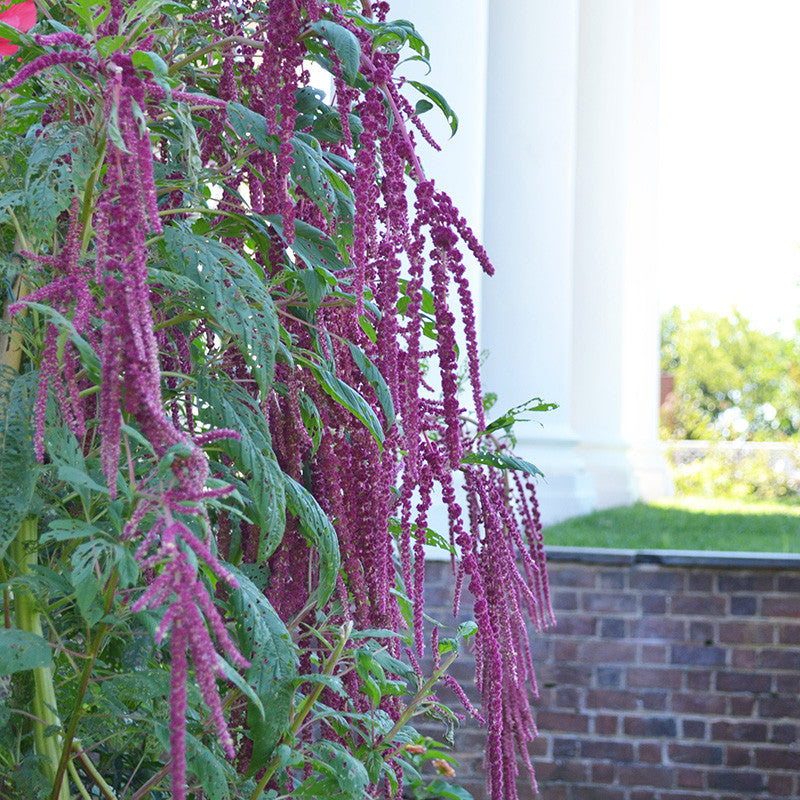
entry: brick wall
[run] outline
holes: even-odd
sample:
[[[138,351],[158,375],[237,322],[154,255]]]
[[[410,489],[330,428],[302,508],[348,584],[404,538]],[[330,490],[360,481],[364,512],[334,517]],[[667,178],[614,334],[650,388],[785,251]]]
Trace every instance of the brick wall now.
[[[754,559],[735,555],[648,553],[550,548],[549,573],[557,626],[546,634],[531,633],[540,697],[534,706],[540,736],[531,748],[542,800],[739,800],[743,798],[800,798],[800,559],[765,556]],[[456,753],[461,763],[459,781],[480,800],[484,797],[481,769],[483,737],[478,727],[467,725],[456,731]],[[430,610],[444,617],[452,593],[447,565],[432,563],[428,566]],[[457,666],[456,678],[466,681],[472,666],[468,659]],[[520,797],[534,795],[520,782]]]

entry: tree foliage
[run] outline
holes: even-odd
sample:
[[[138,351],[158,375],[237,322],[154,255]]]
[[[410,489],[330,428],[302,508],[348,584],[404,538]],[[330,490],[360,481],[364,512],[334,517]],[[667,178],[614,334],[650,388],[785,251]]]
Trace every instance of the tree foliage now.
[[[762,332],[756,329],[736,309],[727,315],[701,311],[686,312],[674,308],[662,318],[661,339],[661,369],[674,379],[673,393],[662,409],[662,436],[673,439],[712,439],[780,440],[795,437],[800,429],[800,340]]]

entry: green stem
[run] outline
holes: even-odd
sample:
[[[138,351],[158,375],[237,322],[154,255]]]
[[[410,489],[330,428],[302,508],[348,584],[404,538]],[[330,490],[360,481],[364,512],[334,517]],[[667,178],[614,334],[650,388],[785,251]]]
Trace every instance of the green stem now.
[[[45,729],[53,727],[60,728],[61,724],[57,712],[57,704],[51,667],[44,666],[33,669],[35,691],[32,705],[34,717],[34,739],[36,753],[44,757],[46,773],[55,782],[62,754],[57,736],[45,736]],[[25,520],[11,546],[13,555],[22,576],[30,575],[37,561],[38,518],[33,517]],[[42,637],[41,614],[36,610],[34,599],[26,588],[20,587],[15,590],[14,602],[17,626]],[[64,785],[52,793],[52,800],[70,800],[68,786]]]
[[[101,623],[98,627],[96,635],[92,641],[83,669],[73,708],[65,734],[63,747],[55,776],[53,791],[51,795],[51,800],[62,800],[60,792],[65,787],[64,776],[69,762],[75,736],[80,719],[83,700],[88,687],[93,667],[102,645],[109,627],[108,623]],[[116,572],[108,584],[106,599],[106,614],[110,611],[116,584]]]
[[[442,664],[420,688],[411,700],[393,727],[383,736],[377,741],[376,747],[385,741],[391,742],[395,735],[409,722],[411,718],[416,712],[417,706],[429,695],[431,690],[435,684],[442,676],[457,657],[457,653],[453,652],[449,658]]]
[[[306,698],[289,726],[288,733],[290,737],[294,737],[310,712],[325,687],[321,684],[317,684],[312,691]],[[342,627],[339,640],[335,648],[326,663],[322,674],[330,676],[341,659],[345,647],[352,631],[352,623],[348,622]],[[249,800],[256,800],[263,791],[280,763],[280,758],[276,755],[270,760],[265,772]]]

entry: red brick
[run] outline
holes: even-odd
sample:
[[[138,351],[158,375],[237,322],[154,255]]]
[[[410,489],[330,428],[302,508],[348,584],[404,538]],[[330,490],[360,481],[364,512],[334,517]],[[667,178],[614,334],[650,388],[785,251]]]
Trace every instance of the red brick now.
[[[712,644],[716,640],[715,629],[715,624],[711,622],[699,621],[690,621],[689,630],[689,640],[694,642],[699,641],[708,644]]]
[[[711,724],[711,738],[714,740],[725,740],[745,742],[765,742],[767,739],[767,725],[763,722],[733,722],[722,721]]]
[[[797,772],[800,768],[800,752],[793,749],[781,748],[757,748],[755,752],[755,766],[762,769]]]
[[[785,724],[773,723],[770,737],[770,741],[774,743],[787,744],[794,744],[798,738],[798,725],[795,723],[789,723]]]
[[[752,616],[757,614],[759,604],[757,596],[741,595],[739,596],[732,596],[730,599],[730,614],[737,616]]]
[[[731,653],[731,666],[740,669],[756,669],[757,653],[754,649],[734,648]]]
[[[543,783],[560,781],[575,784],[586,783],[589,778],[587,764],[573,759],[563,761],[538,761],[534,763],[537,780]]]
[[[579,733],[586,733],[589,729],[589,717],[585,715],[572,712],[561,712],[550,710],[541,710],[536,715],[536,723],[538,728],[541,732],[556,733],[568,732]]]
[[[708,593],[712,591],[713,582],[712,575],[706,572],[691,572],[688,577],[688,582],[687,589],[691,592],[703,592]]]
[[[659,717],[625,716],[623,723],[623,730],[626,735],[639,738],[649,738],[647,737],[659,738],[663,737],[674,738],[677,734],[677,725],[674,717]]]
[[[741,770],[722,770],[724,771],[710,772],[708,778],[709,788],[735,791],[748,793],[760,792],[763,788],[763,777],[759,773]]]
[[[591,775],[592,781],[595,785],[602,784],[615,784],[615,765],[610,763],[596,762],[591,763]]]
[[[632,637],[645,640],[652,639],[663,641],[683,641],[685,637],[685,626],[683,620],[667,618],[663,616],[651,616],[632,621],[630,627]]]
[[[782,718],[797,719],[800,715],[800,699],[793,697],[763,697],[759,699],[758,708],[758,715],[762,718]]]
[[[719,627],[719,642],[725,644],[768,644],[774,642],[774,626],[767,623],[736,621],[734,622],[720,622]]]
[[[582,596],[582,608],[586,611],[593,613],[634,613],[636,610],[636,596],[627,593],[623,594],[618,592],[610,593],[584,592]]]
[[[660,590],[672,593],[682,592],[684,588],[684,576],[681,572],[668,571],[658,568],[641,567],[630,572],[630,589]]]
[[[759,653],[758,660],[759,667],[767,669],[779,669],[796,671],[800,670],[800,652],[794,649],[790,650],[786,649],[764,649]]]
[[[637,706],[637,700],[635,695],[629,692],[623,690],[603,689],[596,689],[587,691],[586,698],[586,705],[588,708],[603,709],[613,709],[616,711],[634,710]]]
[[[778,626],[778,632],[779,642],[782,644],[800,644],[800,625],[794,624],[786,624]]]
[[[548,566],[548,580],[551,587],[594,587],[595,583],[595,572],[590,568],[586,568],[582,569],[578,568],[565,567],[551,562]]]
[[[626,634],[625,631],[626,623],[623,618],[608,618],[600,620],[600,636],[603,638],[624,638]]]
[[[636,658],[636,644],[631,642],[603,641],[590,641],[582,642],[578,649],[579,655],[576,660],[586,664],[601,664],[605,665],[634,663]]]
[[[671,648],[671,664],[678,664],[711,666],[720,666],[726,664],[726,649],[719,647],[708,646],[676,645]]]
[[[627,685],[632,688],[680,689],[682,682],[682,675],[681,671],[673,669],[652,669],[636,667],[629,667],[627,670]]]
[[[688,788],[701,789],[705,787],[705,771],[697,769],[681,768],[677,772],[677,786],[683,788]]]
[[[722,596],[692,595],[681,595],[673,596],[671,600],[671,610],[673,614],[696,615],[705,617],[712,616],[721,616],[725,614],[726,598]]]
[[[557,639],[555,645],[554,659],[558,662],[574,662],[578,660],[577,656],[578,650],[578,643],[573,641],[568,641],[561,639]]]
[[[647,664],[666,664],[667,662],[668,648],[662,645],[653,645],[643,644],[641,647],[641,662]]]
[[[599,714],[595,717],[594,726],[594,731],[599,734],[606,735],[613,735],[618,733],[618,716],[607,714]]]
[[[666,613],[666,599],[665,595],[651,594],[643,594],[640,601],[642,614],[662,614]]]
[[[732,745],[728,745],[725,750],[725,762],[727,766],[734,767],[747,767],[751,766],[753,761],[752,750],[748,747]]]
[[[779,573],[777,583],[777,592],[800,593],[800,575],[790,576],[792,575],[780,575]]]
[[[770,691],[771,685],[771,675],[760,673],[734,672],[719,672],[716,677],[716,690],[722,692],[766,692]]]
[[[681,728],[684,739],[706,739],[706,722],[702,720],[684,719],[681,724]]]
[[[711,684],[712,672],[708,670],[689,670],[685,672],[686,682],[686,689],[693,691],[709,691]]]
[[[551,600],[554,611],[575,611],[578,607],[578,596],[576,591],[553,591],[551,594]]]
[[[553,739],[553,756],[555,759],[562,758],[571,758],[577,756],[578,744],[576,738],[557,738],[559,737]]]
[[[605,760],[621,763],[632,762],[634,759],[634,749],[633,744],[627,742],[603,740],[580,740],[580,754],[582,758]]]
[[[675,776],[675,771],[672,767],[657,765],[627,765],[619,767],[618,780],[621,785],[628,786],[637,786],[667,788],[674,786]]]
[[[774,581],[773,576],[767,573],[746,575],[736,574],[718,575],[718,589],[720,593],[725,594],[737,592],[756,592],[765,593],[773,591],[774,587]]]
[[[644,763],[661,764],[663,760],[662,748],[660,744],[653,742],[644,742],[637,745],[637,757],[639,762]]]
[[[667,702],[668,696],[667,692],[661,691],[642,691],[639,696],[642,708],[648,711],[665,711],[667,708]]]
[[[580,636],[585,637],[594,636],[596,632],[597,622],[596,618],[560,613],[557,618],[556,624],[553,630],[553,634],[568,636]]]
[[[789,674],[779,674],[775,676],[776,680],[776,690],[778,694],[800,694],[800,674],[791,673]]]
[[[731,695],[729,698],[729,715],[734,717],[745,718],[752,716],[755,708],[756,700],[756,695],[750,695],[746,696],[740,695]]]
[[[629,574],[629,570],[606,570],[600,572],[597,579],[597,584],[598,588],[619,590],[625,588],[627,575]]]
[[[685,713],[692,714],[712,714],[720,716],[724,714],[726,709],[725,698],[721,696],[706,694],[697,694],[675,693],[671,699],[671,705],[672,711],[681,714]]]
[[[564,686],[555,689],[555,705],[559,708],[577,709],[581,703],[581,692],[578,688],[569,686]]]
[[[784,775],[772,774],[767,777],[767,790],[771,796],[788,796],[792,795],[792,776],[788,775]]]
[[[657,791],[650,789],[637,789],[630,792],[630,800],[657,800],[658,796]]]
[[[668,746],[668,754],[670,759],[676,763],[702,764],[717,765],[723,763],[723,748],[719,746],[693,744],[689,745],[676,743],[670,743]]]
[[[790,617],[797,618],[800,614],[800,596],[790,596],[783,595],[772,597],[762,597],[762,614],[766,617]]]

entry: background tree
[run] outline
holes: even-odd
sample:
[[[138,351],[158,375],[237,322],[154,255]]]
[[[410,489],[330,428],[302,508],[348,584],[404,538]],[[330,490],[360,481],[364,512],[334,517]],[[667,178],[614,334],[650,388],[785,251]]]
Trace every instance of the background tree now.
[[[779,440],[795,437],[800,429],[800,369],[798,362],[800,339],[765,333],[755,329],[736,309],[726,316],[698,310],[686,312],[675,307],[661,319],[661,369],[674,378],[673,391],[662,409],[662,437],[670,439],[724,439]]]

